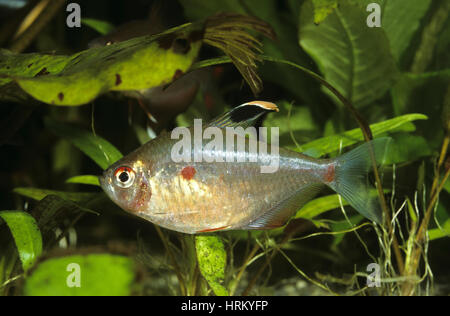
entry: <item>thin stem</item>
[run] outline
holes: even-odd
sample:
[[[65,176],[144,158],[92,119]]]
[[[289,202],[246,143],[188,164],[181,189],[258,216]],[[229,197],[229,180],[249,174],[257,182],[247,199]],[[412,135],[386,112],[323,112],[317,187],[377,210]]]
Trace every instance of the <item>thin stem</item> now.
[[[175,271],[177,278],[179,282],[180,286],[181,295],[184,296],[186,295],[186,286],[184,280],[184,279],[181,274],[180,271],[179,267],[174,257],[167,240],[161,229],[156,225],[154,225],[155,228],[159,236],[162,241],[165,248],[168,254]]]
[[[248,263],[254,256],[259,248],[259,244],[257,243],[255,243],[254,247],[246,258],[243,264],[236,277],[236,280],[234,284],[233,288],[230,289],[230,296],[233,296],[236,289],[242,276],[248,265]]]
[[[40,6],[44,7],[36,17],[35,16],[33,21],[26,29],[11,45],[9,49],[15,52],[21,52],[27,48],[31,43],[34,39],[50,20],[57,14],[60,9],[66,2],[66,0],[54,0],[50,1],[46,0],[43,0],[37,4],[36,7]]]

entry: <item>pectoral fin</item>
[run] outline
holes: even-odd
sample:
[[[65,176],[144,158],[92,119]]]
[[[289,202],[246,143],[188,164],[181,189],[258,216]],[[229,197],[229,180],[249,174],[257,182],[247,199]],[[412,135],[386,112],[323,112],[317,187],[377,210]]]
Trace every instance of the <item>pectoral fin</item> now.
[[[250,229],[258,230],[271,229],[284,226],[288,221],[303,205],[314,197],[323,186],[324,185],[317,183],[319,184],[312,184],[297,191],[290,197],[281,202],[277,205],[257,218],[241,228],[245,230],[252,230]]]

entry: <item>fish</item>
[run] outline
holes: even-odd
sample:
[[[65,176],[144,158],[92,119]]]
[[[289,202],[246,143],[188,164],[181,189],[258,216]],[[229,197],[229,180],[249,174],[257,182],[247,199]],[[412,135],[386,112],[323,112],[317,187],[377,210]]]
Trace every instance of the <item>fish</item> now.
[[[174,159],[173,150],[181,140],[172,133],[166,132],[151,140],[107,168],[99,178],[101,186],[108,197],[121,208],[128,212],[167,229],[189,234],[203,233],[232,230],[258,230],[271,229],[283,226],[303,205],[314,197],[322,188],[327,186],[342,196],[358,212],[373,222],[382,223],[379,201],[373,194],[366,175],[371,168],[371,149],[377,162],[382,162],[390,137],[377,138],[335,158],[318,159],[270,144],[270,150],[258,152],[255,159],[237,159],[252,156],[250,144],[239,147],[238,142],[240,136],[247,139],[248,135],[239,134],[234,136],[236,141],[231,146],[209,146],[206,138],[199,143],[191,142],[189,155],[184,160]],[[234,129],[251,127],[269,112],[278,111],[278,107],[273,103],[265,101],[251,101],[236,107],[201,127],[202,133],[212,126],[225,134],[229,128]],[[278,168],[273,172],[262,172],[261,166],[267,165],[272,161],[278,161]],[[258,146],[269,145],[262,136],[257,141]],[[195,133],[195,125],[187,130]],[[204,157],[214,157],[215,161]],[[201,156],[205,159],[194,159]]]

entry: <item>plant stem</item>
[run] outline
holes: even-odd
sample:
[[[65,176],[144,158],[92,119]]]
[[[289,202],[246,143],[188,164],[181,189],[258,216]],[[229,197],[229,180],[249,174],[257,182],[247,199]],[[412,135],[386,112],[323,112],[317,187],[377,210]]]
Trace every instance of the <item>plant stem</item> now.
[[[440,193],[450,175],[450,167],[448,162],[446,165],[446,170],[444,176],[439,185],[438,186],[440,175],[440,170],[447,152],[450,140],[450,135],[448,132],[444,139],[440,154],[440,158],[437,166],[432,188],[430,194],[430,201],[427,207],[424,218],[421,223],[414,242],[415,247],[411,252],[411,257],[410,262],[407,266],[404,274],[406,277],[416,275],[417,270],[420,263],[420,257],[422,253],[422,246],[426,240],[426,234],[432,213]],[[414,282],[405,282],[402,288],[402,295],[412,295],[414,292]]]
[[[230,290],[230,296],[233,296],[241,278],[247,267],[248,263],[254,256],[259,248],[259,244],[257,243],[256,242],[253,248],[246,258],[243,264],[236,277],[234,285]]]
[[[180,291],[182,296],[186,296],[186,287],[184,279],[180,272],[179,266],[178,265],[174,257],[167,240],[164,234],[160,228],[156,225],[154,225],[155,228],[159,236],[162,241],[165,248],[168,254],[170,260],[172,264],[176,275],[180,285]]]
[[[60,9],[66,2],[66,0],[41,0],[36,6],[37,9],[39,6],[44,7],[37,16],[31,18],[35,18],[28,26],[24,32],[12,43],[9,49],[15,52],[21,52],[26,49],[33,40],[51,19],[57,14]],[[30,14],[36,10],[32,9]]]

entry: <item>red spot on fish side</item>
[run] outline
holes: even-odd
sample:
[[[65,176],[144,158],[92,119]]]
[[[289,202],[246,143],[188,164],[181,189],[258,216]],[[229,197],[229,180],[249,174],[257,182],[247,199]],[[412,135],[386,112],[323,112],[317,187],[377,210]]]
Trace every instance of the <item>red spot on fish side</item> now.
[[[181,172],[182,177],[186,180],[190,180],[194,177],[196,173],[196,169],[195,168],[191,166],[186,166],[188,167],[183,168]]]
[[[202,233],[213,232],[223,230],[228,228],[231,226],[224,226],[222,227],[215,228],[200,230],[201,231],[197,231],[197,233]]]
[[[335,165],[333,164],[329,164],[325,173],[324,178],[325,182],[330,182],[334,181],[335,177]]]
[[[63,101],[64,97],[64,95],[61,91],[58,95],[58,99],[61,101]]]

